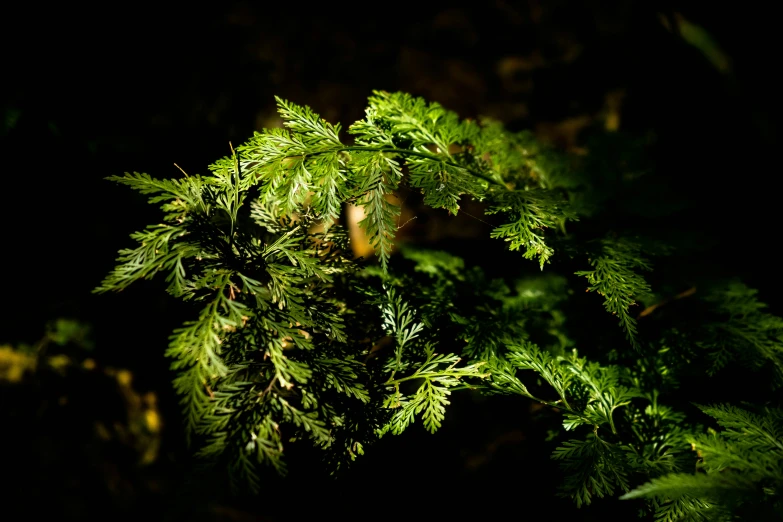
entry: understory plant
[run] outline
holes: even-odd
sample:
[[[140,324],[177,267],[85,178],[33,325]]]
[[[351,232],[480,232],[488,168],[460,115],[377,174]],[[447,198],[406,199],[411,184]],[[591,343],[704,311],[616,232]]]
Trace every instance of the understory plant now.
[[[441,106],[403,93],[374,92],[363,118],[344,131],[305,107],[277,98],[283,128],[264,129],[209,167],[209,174],[159,180],[138,172],[108,178],[145,194],[164,211],[161,221],[131,235],[136,245],[120,252],[117,265],[95,291],[117,291],[161,273],[172,297],[192,303],[194,317],[173,332],[168,349],[189,437],[203,458],[226,464],[238,487],[260,488],[259,465],[286,472],[285,448],[291,441],[308,440],[323,453],[324,465],[338,474],[381,437],[398,435],[419,421],[431,433],[441,428],[453,393],[505,394],[538,402],[560,419],[552,465],[562,468],[562,493],[581,507],[603,497],[638,499],[640,515],[662,520],[731,520],[738,516],[761,520],[783,513],[783,413],[776,402],[783,377],[783,320],[765,311],[754,290],[735,280],[705,280],[692,287],[655,278],[656,267],[677,251],[668,243],[613,220],[606,202],[635,177],[599,174],[582,158],[570,158],[539,143],[531,132],[509,132],[497,121],[461,119]],[[489,239],[509,247],[504,263],[470,262],[455,252],[399,240],[402,190],[410,191],[422,210],[458,216],[467,202],[482,209]],[[768,398],[766,403],[712,403],[686,395],[694,379],[719,383],[738,372],[753,376]],[[356,259],[351,250],[345,207],[359,207],[363,217],[358,224],[377,256]]]

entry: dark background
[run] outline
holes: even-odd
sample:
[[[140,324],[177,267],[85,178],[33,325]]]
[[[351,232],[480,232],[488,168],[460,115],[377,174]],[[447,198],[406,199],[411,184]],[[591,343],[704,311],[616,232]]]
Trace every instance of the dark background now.
[[[613,93],[622,93],[620,132],[601,154],[622,156],[624,140],[641,141],[663,189],[647,195],[652,207],[669,205],[672,192],[688,208],[668,224],[699,232],[694,255],[676,260],[693,270],[740,276],[779,311],[777,162],[781,113],[778,24],[766,2],[719,6],[712,2],[476,2],[465,8],[429,2],[314,6],[290,3],[221,2],[203,7],[137,3],[98,7],[11,7],[2,18],[1,145],[2,154],[0,266],[3,280],[0,344],[34,343],[51,319],[68,316],[91,324],[96,347],[93,357],[103,365],[130,369],[136,389],[156,393],[164,425],[161,454],[153,465],[138,469],[127,448],[91,444],[91,422],[96,413],[117,406],[95,381],[76,383],[72,409],[31,420],[41,392],[0,390],[14,415],[3,419],[3,452],[10,457],[13,486],[2,503],[28,516],[54,510],[66,519],[188,517],[192,520],[298,520],[297,513],[327,501],[329,516],[412,517],[438,509],[459,519],[472,508],[483,516],[546,510],[549,515],[526,516],[532,520],[584,517],[569,501],[554,497],[549,450],[523,402],[458,397],[442,431],[430,438],[416,431],[395,440],[385,440],[359,463],[354,474],[337,483],[325,482],[316,471],[279,481],[270,475],[266,492],[256,499],[229,498],[220,482],[201,481],[199,494],[182,486],[194,473],[182,437],[164,352],[168,333],[193,311],[168,299],[160,282],[146,282],[118,295],[89,294],[111,268],[117,250],[130,245],[128,234],[156,220],[156,211],[135,194],[102,178],[134,170],[160,177],[178,177],[174,162],[190,173],[205,173],[206,166],[261,127],[276,125],[273,95],[308,105],[328,119],[346,125],[362,117],[366,98],[373,89],[402,90],[437,101],[467,117],[490,115],[517,129],[531,128],[560,147],[577,151],[600,126]],[[717,44],[718,61],[712,61],[677,32],[683,19],[706,30]],[[435,496],[425,491],[433,482],[444,492]]]

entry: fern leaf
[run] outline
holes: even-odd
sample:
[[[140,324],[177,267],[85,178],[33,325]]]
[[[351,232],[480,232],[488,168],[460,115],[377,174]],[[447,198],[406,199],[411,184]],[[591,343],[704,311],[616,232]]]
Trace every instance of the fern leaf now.
[[[604,297],[604,305],[607,311],[616,316],[629,341],[635,348],[639,348],[636,319],[631,316],[630,309],[636,303],[636,299],[650,293],[650,286],[636,270],[650,270],[651,266],[647,260],[642,257],[639,245],[623,239],[617,240],[602,240],[600,254],[589,260],[595,270],[575,272],[577,276],[585,276],[590,284],[587,291],[595,291]]]
[[[509,247],[512,251],[524,249],[524,257],[528,259],[538,258],[541,270],[555,251],[548,246],[544,238],[544,231],[548,228],[559,227],[565,219],[575,219],[576,215],[569,211],[566,203],[558,193],[544,190],[532,190],[530,191],[512,191],[498,194],[486,212],[488,214],[504,213],[512,220],[506,224],[497,227],[491,232],[491,237],[498,238],[510,243]]]

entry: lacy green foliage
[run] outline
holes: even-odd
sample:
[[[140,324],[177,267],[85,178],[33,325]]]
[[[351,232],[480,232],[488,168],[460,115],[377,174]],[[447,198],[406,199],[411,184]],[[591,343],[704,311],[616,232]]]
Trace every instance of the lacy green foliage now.
[[[533,337],[539,342],[556,351],[565,349],[571,342],[561,332],[564,319],[559,307],[569,293],[565,277],[550,273],[535,277],[522,277],[509,281],[498,278],[490,278],[478,267],[466,268],[462,259],[442,251],[435,251],[407,245],[400,248],[402,258],[412,262],[412,271],[397,271],[385,276],[381,271],[369,269],[365,272],[384,278],[402,292],[412,287],[419,290],[405,297],[411,302],[415,303],[424,325],[431,331],[442,331],[450,339],[460,341],[462,354],[476,360],[486,360],[495,354],[504,352],[506,343],[513,339],[527,339]]]
[[[366,216],[361,224],[385,267],[392,249],[400,208],[387,200],[404,177],[407,184],[423,194],[425,204],[457,214],[463,196],[490,202],[490,213],[502,212],[511,217],[509,224],[497,228],[493,235],[510,242],[511,249],[524,249],[524,256],[545,264],[554,251],[546,244],[543,231],[577,217],[568,207],[554,165],[542,170],[544,162],[536,163],[533,158],[550,158],[542,152],[532,152],[532,139],[506,133],[499,124],[488,122],[483,125],[459,117],[441,106],[403,93],[376,92],[370,99],[365,118],[349,126],[354,144],[343,144],[339,136],[340,126],[327,123],[309,109],[278,99],[278,107],[286,129],[274,129],[256,133],[250,141],[239,148],[241,169],[259,181],[261,205],[287,215],[307,209],[315,212],[327,226],[337,217],[343,200],[363,206]],[[523,162],[515,152],[525,147],[531,148]]]
[[[707,352],[712,364],[709,370],[713,374],[735,361],[753,368],[760,368],[768,364],[774,374],[773,385],[778,388],[783,384],[783,318],[763,312],[767,306],[756,298],[757,291],[735,281],[722,288],[713,289],[704,299],[712,306],[713,312],[723,320],[708,323],[707,337],[698,344]]]
[[[605,300],[604,304],[607,311],[618,317],[621,326],[631,344],[638,348],[637,329],[637,322],[631,315],[630,308],[636,303],[635,299],[650,293],[650,286],[636,270],[650,270],[652,265],[643,257],[640,246],[625,239],[603,239],[601,243],[601,251],[589,260],[594,269],[590,271],[578,271],[576,275],[585,276],[590,284],[587,291],[594,291],[603,296]]]
[[[385,404],[386,408],[396,409],[389,423],[379,432],[380,436],[388,431],[394,434],[400,434],[413,422],[416,414],[421,414],[424,427],[432,433],[439,429],[445,416],[445,408],[449,403],[448,397],[451,393],[450,389],[461,384],[464,378],[485,377],[489,374],[480,374],[480,367],[485,363],[481,362],[456,368],[461,359],[455,355],[439,355],[434,353],[429,345],[426,354],[426,360],[410,375],[402,378],[390,379],[386,384],[394,386],[394,392],[386,396]],[[400,391],[400,384],[411,379],[422,382],[414,393],[404,396]]]
[[[725,377],[738,367],[770,377],[759,380],[758,384],[772,390],[779,390],[783,381],[783,319],[765,311],[766,305],[758,300],[756,290],[735,281],[712,282],[701,289],[693,288],[692,297],[688,297],[692,304],[680,312],[660,340],[660,345],[668,365],[673,367],[678,365],[696,361],[704,365],[704,371],[711,376]],[[669,375],[670,384],[677,385],[675,376]]]
[[[617,487],[625,491],[629,488],[628,478],[625,470],[626,466],[622,452],[617,446],[605,441],[593,433],[588,433],[585,439],[575,439],[567,441],[554,452],[553,459],[561,461],[561,467],[565,473],[565,479],[563,487],[574,499],[578,506],[591,503],[591,496],[603,497],[614,494]]]
[[[657,393],[645,394],[623,378],[627,373],[618,368],[589,363],[573,354],[567,357],[549,355],[532,345],[511,347],[506,359],[494,359],[489,368],[492,375],[492,388],[499,392],[521,395],[563,411],[563,427],[569,431],[581,426],[591,428],[584,437],[564,441],[553,453],[552,458],[559,461],[564,472],[563,493],[573,498],[578,505],[590,504],[593,498],[615,495],[618,490],[626,492],[621,499],[650,498],[648,508],[656,520],[669,522],[691,520],[735,520],[738,512],[755,520],[769,520],[783,515],[783,500],[780,496],[783,465],[783,411],[767,407],[761,416],[727,404],[700,408],[716,419],[725,431],[702,434],[695,431],[697,425],[683,426],[686,416],[658,403]],[[519,370],[528,370],[546,383],[557,398],[552,400],[533,395],[518,374]],[[688,443],[698,456],[697,473],[693,475],[694,461],[684,448]],[[644,477],[650,481],[630,491],[631,485]]]
[[[661,520],[699,520],[733,512],[734,508],[696,482],[724,480],[720,469],[731,469],[731,490],[749,492],[774,488],[781,471],[773,441],[780,440],[779,416],[743,416],[727,405],[707,410],[728,428],[722,435],[706,437],[686,400],[673,394],[685,369],[708,373],[736,358],[756,369],[769,364],[780,374],[782,320],[763,311],[752,290],[736,285],[704,297],[710,311],[677,328],[639,331],[630,310],[637,299],[650,300],[651,289],[640,273],[651,268],[640,245],[601,230],[601,237],[552,237],[548,231],[565,230],[565,222],[589,215],[591,185],[561,157],[536,143],[529,133],[509,133],[497,122],[462,120],[439,105],[400,93],[377,92],[370,99],[365,118],[349,127],[349,138],[309,109],[277,99],[285,128],[264,130],[211,166],[209,175],[162,181],[137,173],[109,178],[149,196],[163,211],[162,221],[132,235],[136,248],[121,250],[117,266],[95,291],[121,291],[135,281],[164,274],[170,295],[194,304],[193,319],[174,331],[168,349],[190,436],[199,443],[201,455],[228,468],[238,487],[261,488],[259,462],[283,472],[288,444],[303,441],[321,450],[330,470],[341,471],[383,435],[402,433],[418,420],[431,433],[446,425],[451,394],[461,389],[526,397],[563,416],[557,426],[560,439],[552,457],[563,470],[562,493],[583,506],[645,484],[660,485],[665,494],[651,494],[641,510]],[[491,232],[543,268],[559,252],[593,267],[584,272],[554,263],[542,274],[520,261],[518,270],[498,274],[446,252],[401,245],[392,257],[401,209],[389,198],[403,184],[420,192],[425,204],[457,215],[464,197],[482,201],[488,214],[505,218]],[[576,293],[585,287],[601,294],[636,351],[607,340],[577,345],[573,318],[583,312]],[[378,265],[352,258],[340,217],[344,204],[362,205],[366,217],[359,223],[378,254]],[[703,472],[693,475],[697,458],[690,443],[702,452]]]
[[[487,214],[504,213],[510,222],[497,227],[491,232],[491,237],[501,238],[510,243],[509,248],[513,250],[524,250],[524,257],[528,259],[538,258],[542,271],[544,266],[554,253],[553,249],[547,245],[544,239],[543,231],[548,228],[562,226],[566,219],[576,219],[576,214],[568,210],[563,199],[553,195],[551,191],[541,190],[516,191],[500,194],[489,208]]]
[[[416,415],[421,414],[423,423],[426,429],[433,433],[439,428],[445,416],[445,406],[449,404],[450,389],[461,384],[465,378],[483,378],[488,376],[479,372],[483,362],[457,367],[461,358],[455,354],[441,355],[434,353],[434,344],[415,342],[425,325],[415,321],[413,313],[391,287],[386,293],[386,299],[381,305],[385,329],[395,340],[395,354],[386,367],[387,371],[392,370],[388,379],[383,385],[387,391],[384,398],[384,407],[395,411],[389,423],[378,431],[379,436],[389,432],[397,435],[403,432],[414,420]],[[419,383],[418,387],[413,393],[403,394],[400,386],[407,382]],[[407,372],[405,377],[396,377],[398,371]]]
[[[563,413],[563,429],[579,433],[589,427],[583,437],[564,441],[551,456],[559,462],[565,474],[562,493],[573,498],[579,506],[591,503],[592,498],[613,495],[617,490],[629,491],[631,478],[642,476],[650,477],[667,471],[680,469],[682,460],[678,446],[685,442],[685,433],[681,427],[683,416],[658,403],[656,393],[649,395],[634,386],[627,373],[617,367],[590,362],[574,353],[555,357],[532,344],[510,346],[507,357],[493,359],[488,367],[492,377],[491,387],[499,393],[520,395],[557,409]],[[530,388],[539,380],[546,385],[534,394]],[[519,373],[526,372],[527,379]]]
[[[134,250],[121,251],[120,266],[108,276],[98,291],[122,289],[134,280],[149,277],[160,271],[168,272],[169,292],[174,296],[203,303],[197,319],[174,331],[168,352],[177,373],[174,386],[181,395],[190,433],[207,436],[213,441],[206,451],[236,446],[237,466],[248,468],[244,461],[249,453],[280,467],[281,447],[278,422],[289,422],[322,444],[330,411],[303,393],[289,398],[287,391],[316,377],[321,385],[360,400],[367,396],[353,371],[351,346],[347,346],[337,294],[329,291],[334,284],[334,277],[346,269],[347,263],[340,251],[346,240],[342,232],[309,233],[308,217],[290,221],[257,211],[241,218],[239,212],[256,175],[241,171],[237,157],[212,165],[213,177],[188,177],[177,182],[161,182],[139,174],[114,179],[153,196],[151,202],[164,202],[165,222],[133,236],[141,244]],[[314,368],[308,364],[306,354],[317,342],[329,346],[331,358],[342,363]]]
[[[302,135],[286,141],[282,133],[265,134],[255,160],[241,162],[236,154],[211,166],[212,176],[194,176],[170,183],[139,174],[111,178],[151,196],[151,203],[163,203],[164,221],[132,236],[140,245],[134,250],[122,250],[119,264],[96,291],[121,290],[136,280],[166,272],[171,295],[202,304],[198,318],[175,330],[167,352],[178,375],[174,382],[186,414],[189,433],[207,441],[201,453],[206,456],[228,456],[229,466],[255,488],[258,482],[253,463],[266,462],[283,471],[283,440],[310,438],[315,445],[334,452],[338,441],[347,456],[354,459],[364,441],[336,436],[348,422],[344,412],[361,404],[378,413],[363,416],[377,422],[363,431],[372,439],[389,430],[398,434],[420,413],[427,428],[433,431],[442,423],[449,390],[465,376],[480,377],[479,364],[457,367],[458,356],[434,354],[432,346],[413,342],[422,326],[413,320],[413,312],[392,291],[382,295],[368,288],[358,290],[365,302],[384,301],[375,318],[370,317],[365,333],[376,339],[387,333],[398,343],[392,361],[371,365],[358,362],[370,356],[370,348],[347,336],[343,319],[347,299],[363,299],[344,279],[358,268],[343,255],[347,240],[343,229],[333,226],[321,232],[314,231],[327,215],[314,209],[319,203],[302,210],[296,183],[309,186],[316,182],[306,173],[319,167],[299,157],[291,175],[285,162],[276,160],[263,171],[260,161],[270,140],[284,139],[285,155],[309,145],[325,152],[334,148],[337,129],[318,120],[308,109],[296,114],[281,100],[281,111],[290,129]],[[302,178],[289,187],[285,200],[272,201],[280,174]],[[411,395],[400,392],[400,383],[422,381],[422,385]],[[244,205],[252,189],[259,188],[258,199]],[[264,173],[272,180],[258,186],[258,177]],[[282,425],[290,430],[284,439]]]
[[[665,504],[680,506],[664,520],[735,520],[734,514],[742,513],[746,520],[770,520],[783,516],[783,497],[780,492],[783,482],[783,410],[766,407],[760,415],[731,405],[699,406],[706,413],[714,418],[724,430],[692,436],[690,441],[700,458],[697,473],[670,473],[654,479],[626,494],[623,498],[653,498]]]

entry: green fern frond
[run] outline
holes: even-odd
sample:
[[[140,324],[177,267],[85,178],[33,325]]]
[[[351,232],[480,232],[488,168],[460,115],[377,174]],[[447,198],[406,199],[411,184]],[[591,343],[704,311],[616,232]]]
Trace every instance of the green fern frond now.
[[[483,362],[458,367],[461,358],[454,354],[444,355],[435,354],[431,346],[426,349],[426,360],[410,375],[397,378],[392,377],[385,384],[393,392],[386,396],[384,403],[385,407],[397,410],[387,425],[380,430],[381,435],[389,431],[396,435],[400,434],[415,420],[415,416],[421,414],[425,429],[433,433],[441,427],[446,407],[450,402],[447,397],[452,393],[450,389],[462,384],[467,379],[485,378],[489,375],[481,372]],[[414,394],[403,396],[400,391],[400,384],[409,381],[420,381],[422,382]]]
[[[706,325],[711,337],[701,344],[707,351],[712,362],[710,373],[715,373],[735,360],[747,366],[758,369],[765,365],[770,365],[774,377],[773,387],[783,387],[783,318],[765,312],[766,305],[757,299],[757,290],[735,282],[709,291],[705,298],[722,320]]]
[[[629,341],[634,347],[639,348],[636,319],[631,316],[630,308],[635,305],[637,299],[650,293],[651,289],[649,285],[636,270],[651,270],[651,265],[642,255],[639,245],[624,239],[606,239],[601,241],[601,250],[599,254],[589,260],[594,269],[590,271],[577,271],[576,275],[586,277],[590,285],[587,291],[595,291],[604,297],[604,305],[607,311],[618,318],[620,325]]]
[[[753,483],[740,475],[731,474],[717,475],[674,473],[655,478],[649,482],[620,497],[622,499],[628,499],[644,497],[650,497],[663,498],[667,500],[684,496],[720,498],[726,491],[735,491],[739,489],[753,489]]]
[[[120,291],[136,281],[163,274],[170,294],[193,307],[192,318],[174,331],[168,349],[189,436],[201,445],[200,455],[228,468],[235,483],[256,491],[262,486],[261,464],[284,473],[288,441],[305,441],[321,452],[333,472],[344,469],[385,433],[399,434],[419,420],[430,433],[443,427],[453,393],[464,388],[524,397],[544,405],[539,420],[564,435],[552,456],[563,470],[563,492],[582,507],[601,497],[644,498],[641,509],[661,520],[727,520],[739,513],[775,513],[783,486],[783,410],[769,408],[752,411],[724,404],[700,407],[724,429],[705,433],[677,384],[704,372],[695,365],[710,358],[713,371],[739,360],[753,370],[771,368],[783,383],[783,320],[766,312],[752,289],[732,284],[688,301],[697,320],[670,328],[664,313],[650,319],[651,327],[639,333],[631,307],[651,292],[642,272],[652,269],[645,256],[657,249],[609,236],[592,247],[581,236],[592,224],[565,237],[565,223],[591,214],[589,197],[596,186],[567,157],[541,145],[530,132],[512,133],[496,122],[465,120],[442,106],[404,93],[374,92],[363,119],[350,126],[344,143],[340,126],[325,121],[311,109],[276,98],[284,128],[263,130],[210,166],[208,175],[161,181],[139,172],[109,178],[149,197],[162,210],[162,220],[131,236],[135,247],[120,251],[117,265],[95,292]],[[401,207],[394,202],[402,186],[420,193],[422,205],[458,215],[467,198],[482,203],[495,221],[490,235],[551,271],[534,277],[524,262],[519,270],[494,273],[448,252],[395,244]],[[554,261],[555,247],[572,259],[586,253],[592,269],[577,272],[603,300],[636,351],[624,353],[613,338],[576,330],[572,281]],[[365,217],[359,222],[380,263],[354,260],[340,217],[345,204],[361,207]],[[489,249],[476,258],[482,264],[495,255]]]
[[[573,498],[578,507],[592,503],[593,497],[603,498],[613,494],[618,489],[625,491],[630,489],[628,479],[626,474],[622,451],[614,445],[603,440],[594,433],[589,433],[584,440],[573,439],[564,443],[553,452],[552,458],[560,462],[561,467],[565,473],[565,481],[563,485],[563,493]]]
[[[685,494],[672,500],[666,500],[662,501],[656,499],[652,501],[656,522],[690,522],[727,521],[731,519],[714,504],[699,498]]]
[[[719,425],[725,429],[720,434],[734,442],[756,448],[759,451],[774,451],[783,452],[783,410],[774,408],[766,408],[764,415],[755,414],[746,410],[727,404],[720,404],[708,406],[697,405],[703,412],[715,418]]]
[[[508,192],[498,194],[485,213],[490,214],[504,213],[509,219],[509,223],[498,226],[491,232],[491,237],[498,238],[510,243],[509,247],[512,251],[524,249],[524,258],[529,259],[538,258],[541,270],[555,252],[544,240],[544,231],[548,228],[559,228],[566,219],[576,219],[576,215],[569,210],[567,204],[559,192],[544,190],[529,190]]]

